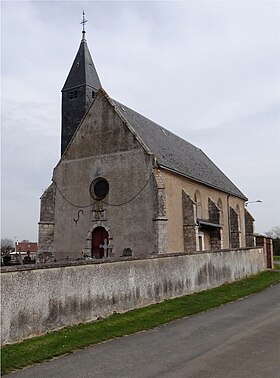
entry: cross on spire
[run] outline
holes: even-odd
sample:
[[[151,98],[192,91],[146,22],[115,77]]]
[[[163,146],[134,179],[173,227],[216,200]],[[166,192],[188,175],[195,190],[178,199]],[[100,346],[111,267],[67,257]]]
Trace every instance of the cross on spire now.
[[[85,39],[85,33],[86,33],[85,29],[85,25],[88,20],[85,19],[85,13],[83,10],[83,19],[80,23],[83,27],[82,34],[83,38],[81,39]]]

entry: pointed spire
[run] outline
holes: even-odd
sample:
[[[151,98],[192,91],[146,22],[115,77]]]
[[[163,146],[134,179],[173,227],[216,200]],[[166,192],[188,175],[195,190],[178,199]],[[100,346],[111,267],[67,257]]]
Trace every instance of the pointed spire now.
[[[87,22],[89,21],[85,19],[85,13],[83,10],[83,20],[79,23],[82,24],[83,28],[82,33],[82,41],[86,40],[85,39],[85,35],[86,31],[85,30],[85,26],[86,22]]]
[[[87,85],[91,87],[97,91],[101,86],[101,84],[96,70],[90,53],[87,44],[85,40],[82,40],[78,51],[70,71],[63,87],[62,91],[79,86],[83,85]]]
[[[89,107],[94,100],[96,94],[101,87],[101,84],[91,56],[87,44],[85,37],[85,24],[87,21],[85,18],[85,12],[83,12],[82,29],[82,39],[77,53],[62,90],[62,123],[61,146],[61,153],[63,154],[66,148],[74,134],[81,120]]]
[[[83,85],[87,85],[93,88],[97,92],[101,85],[98,75],[96,70],[90,53],[87,44],[85,37],[85,24],[88,20],[85,19],[85,13],[83,10],[83,19],[80,24],[82,24],[82,38],[79,49],[76,56],[71,69],[64,85],[62,91],[78,86]]]

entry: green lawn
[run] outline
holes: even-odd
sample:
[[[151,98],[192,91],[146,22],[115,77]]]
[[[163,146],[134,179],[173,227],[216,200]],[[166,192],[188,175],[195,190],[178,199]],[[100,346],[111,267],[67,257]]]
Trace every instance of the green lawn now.
[[[75,350],[99,343],[103,341],[145,330],[150,329],[177,319],[193,315],[260,291],[280,281],[280,273],[275,271],[271,270],[259,274],[250,278],[225,285],[209,290],[162,302],[158,304],[130,311],[126,313],[113,315],[107,318],[90,323],[73,326],[19,343],[5,346],[1,350],[1,355],[2,361],[1,368],[2,374],[53,358]]]
[[[280,262],[280,256],[276,256],[274,255],[273,257],[274,261],[279,262]]]

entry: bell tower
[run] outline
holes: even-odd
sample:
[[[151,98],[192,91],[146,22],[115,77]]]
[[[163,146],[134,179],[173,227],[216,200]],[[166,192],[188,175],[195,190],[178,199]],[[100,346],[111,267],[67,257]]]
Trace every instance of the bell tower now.
[[[95,95],[101,87],[100,81],[92,59],[89,51],[85,37],[86,32],[85,29],[85,24],[88,20],[85,20],[85,14],[83,11],[83,19],[81,23],[83,27],[82,34],[82,39],[76,56],[62,90],[62,109],[61,132],[61,154],[62,156],[83,117],[94,99]]]

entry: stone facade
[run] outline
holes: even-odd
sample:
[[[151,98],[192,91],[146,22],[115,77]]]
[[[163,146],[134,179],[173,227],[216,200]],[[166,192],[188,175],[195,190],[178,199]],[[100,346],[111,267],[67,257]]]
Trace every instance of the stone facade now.
[[[99,93],[70,145],[54,171],[53,183],[42,197],[41,216],[39,227],[39,244],[40,252],[48,252],[57,260],[68,258],[72,259],[92,257],[92,234],[96,228],[101,227],[107,232],[110,247],[106,256],[113,258],[123,256],[124,251],[131,251],[131,256],[142,256],[143,244],[148,254],[172,252],[180,252],[195,253],[199,251],[245,247],[249,241],[245,236],[245,228],[246,218],[248,223],[243,200],[204,186],[155,167],[155,158],[138,141],[132,131],[128,129],[106,94]],[[102,177],[109,181],[110,189],[107,197],[101,201],[96,201],[91,197],[89,189],[92,182],[98,177]],[[181,190],[181,199],[179,202],[179,190]],[[234,209],[241,209],[238,214]]]
[[[168,231],[168,252],[186,251],[191,250],[192,252],[230,248],[230,239],[231,233],[229,212],[230,207],[240,209],[239,220],[240,218],[239,242],[241,247],[246,247],[245,232],[245,213],[244,200],[233,196],[230,196],[214,188],[210,188],[206,186],[185,177],[181,177],[166,170],[161,170],[165,185],[166,203],[167,210],[166,215],[168,219],[167,225]],[[201,224],[199,227],[198,220],[214,223],[213,227]],[[189,198],[189,209],[183,199],[183,190]],[[191,247],[187,247],[187,240],[191,240]],[[192,225],[188,231],[187,230],[187,225]],[[214,227],[216,223],[219,227]]]
[[[124,123],[120,114],[115,111],[114,105],[105,93],[100,92],[76,133],[74,138],[54,170],[53,181],[56,188],[55,201],[54,253],[56,260],[78,258],[90,255],[92,242],[91,235],[96,227],[101,227],[110,234],[110,255],[118,257],[122,255],[124,249],[131,248],[133,256],[141,256],[143,252],[150,254],[165,250],[166,238],[164,212],[164,189],[160,184],[156,187],[154,180],[152,155],[146,152],[133,134]],[[109,182],[109,194],[101,201],[97,201],[91,196],[89,188],[92,182],[100,176]]]
[[[210,249],[213,250],[218,250],[222,248],[222,246],[221,229],[219,228],[211,227],[209,232],[210,234]],[[210,222],[215,224],[220,225],[220,215],[221,211],[211,198],[208,198],[208,202],[209,220]]]
[[[51,184],[47,190],[46,190],[41,198],[40,220],[39,225],[38,257],[38,261],[46,261],[54,259],[54,240],[55,218],[55,208],[56,188],[54,184]]]
[[[211,198],[208,198],[208,206],[209,220],[211,223],[220,224],[220,210],[219,208]]]
[[[230,208],[230,242],[231,248],[239,248],[240,246],[240,229],[239,227],[240,223],[239,216],[235,210],[231,207]]]
[[[247,209],[245,209],[245,228],[246,246],[248,247],[252,247],[255,245],[254,228],[254,219]]]
[[[182,192],[182,199],[183,221],[184,244],[184,251],[188,253],[194,253],[197,251],[198,231],[197,221],[196,214],[196,204],[184,190]]]
[[[156,212],[154,220],[155,237],[156,243],[156,249],[157,253],[166,253],[168,249],[168,238],[167,223],[168,219],[166,217],[166,199],[164,181],[159,169],[155,170],[154,171],[155,191],[156,197]]]
[[[127,255],[136,256],[181,252],[193,253],[232,247],[237,248],[252,244],[249,218],[245,213],[244,206],[246,198],[200,149],[183,140],[140,114],[110,98],[102,88],[83,34],[80,46],[62,91],[62,129],[61,142],[62,156],[54,170],[52,184],[41,197],[41,210],[39,226],[39,260],[44,261],[51,259],[61,260],[66,259],[114,258]],[[96,196],[98,181],[101,192],[106,187],[106,195]]]

